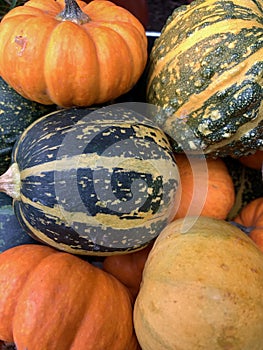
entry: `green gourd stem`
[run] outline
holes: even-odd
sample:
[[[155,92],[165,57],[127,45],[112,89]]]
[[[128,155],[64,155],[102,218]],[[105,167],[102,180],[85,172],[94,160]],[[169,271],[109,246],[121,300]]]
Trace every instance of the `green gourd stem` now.
[[[3,192],[14,199],[19,199],[20,197],[20,174],[19,170],[18,165],[17,163],[13,163],[10,167],[4,174],[0,176],[0,192]]]
[[[70,21],[79,24],[84,24],[89,22],[90,20],[89,16],[83,12],[75,0],[65,0],[65,7],[63,11],[58,14],[56,18],[59,20],[64,21]]]

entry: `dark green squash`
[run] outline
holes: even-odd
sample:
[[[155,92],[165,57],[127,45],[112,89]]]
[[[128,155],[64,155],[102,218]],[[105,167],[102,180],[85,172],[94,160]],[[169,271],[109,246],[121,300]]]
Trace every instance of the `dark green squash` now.
[[[56,106],[47,106],[30,101],[21,96],[15,91],[0,77],[0,175],[6,171],[10,164],[10,159],[13,146],[19,135],[34,121],[40,117],[56,109]]]
[[[8,249],[18,245],[27,244],[32,244],[32,243],[36,244],[37,242],[25,232],[19,223],[13,209],[12,204],[12,199],[4,193],[0,193],[0,253]]]
[[[175,195],[178,183],[178,172],[171,147],[164,133],[150,121],[135,111],[125,108],[120,104],[95,110],[74,108],[54,112],[36,121],[23,132],[13,151],[12,167],[0,178],[0,190],[4,191],[14,198],[14,206],[19,222],[28,233],[43,242],[62,250],[77,254],[104,255],[123,253],[140,249],[154,239],[174,216],[175,204]]]
[[[147,77],[147,101],[160,107],[164,112],[154,118],[159,124],[173,139],[173,145],[176,152],[184,151],[194,153],[199,152],[214,156],[240,156],[263,146],[263,89],[262,85],[263,73],[263,5],[261,0],[195,0],[190,5],[177,8],[169,18],[164,26],[160,36],[156,41],[150,55],[149,71]]]

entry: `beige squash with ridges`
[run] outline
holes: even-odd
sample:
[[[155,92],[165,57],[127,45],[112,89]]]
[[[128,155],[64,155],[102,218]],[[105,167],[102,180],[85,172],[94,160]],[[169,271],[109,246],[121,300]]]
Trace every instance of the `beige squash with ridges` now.
[[[137,336],[143,350],[231,350],[263,350],[263,255],[248,237],[239,229],[224,221],[205,217],[195,218],[178,219],[170,224],[162,231],[150,253],[144,269],[142,284],[134,307],[134,322]],[[188,227],[187,232],[181,233]]]

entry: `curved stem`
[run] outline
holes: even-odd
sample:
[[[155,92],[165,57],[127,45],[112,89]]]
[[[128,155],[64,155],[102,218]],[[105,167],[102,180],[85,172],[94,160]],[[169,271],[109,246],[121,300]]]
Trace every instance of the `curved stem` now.
[[[65,7],[63,11],[56,16],[57,19],[63,21],[70,21],[79,24],[84,24],[89,22],[90,20],[89,16],[81,10],[81,9],[75,0],[65,0]]]
[[[19,170],[18,165],[17,163],[13,163],[10,167],[4,174],[0,176],[0,192],[3,192],[14,199],[19,199],[20,197],[20,174]]]

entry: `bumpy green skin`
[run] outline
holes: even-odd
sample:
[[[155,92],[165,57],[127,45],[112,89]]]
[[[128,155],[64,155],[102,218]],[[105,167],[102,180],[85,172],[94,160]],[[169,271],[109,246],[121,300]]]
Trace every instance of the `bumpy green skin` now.
[[[56,106],[47,106],[30,101],[26,99],[17,93],[0,77],[0,175],[6,171],[10,164],[12,148],[18,137],[31,123],[40,117],[56,109]]]
[[[6,195],[0,192],[0,253],[8,249],[19,245],[26,244],[38,244],[38,242],[31,237],[23,230],[18,221],[15,215],[14,210],[12,206],[12,199]]]
[[[156,120],[173,139],[173,144],[175,151],[203,152],[212,156],[242,155],[253,149],[258,149],[263,146],[263,88],[262,84],[263,74],[263,11],[262,1],[253,1],[254,5],[258,6],[258,12],[252,12],[249,5],[252,1],[247,1],[248,9],[231,1],[218,1],[212,6],[197,6],[205,4],[205,0],[197,0],[186,6],[176,9],[170,17],[164,27],[160,37],[156,40],[150,56],[150,61],[148,77],[149,81],[147,96],[147,101],[163,108],[167,112],[165,117],[156,116]],[[155,72],[158,62],[162,61],[170,52],[206,28],[207,32],[202,39],[195,41],[178,53],[174,67],[172,61],[167,61],[162,69]],[[218,23],[222,22],[222,28],[225,21],[233,19],[248,22],[253,21],[254,25],[250,27],[236,28],[231,32],[219,33],[215,32],[209,33],[210,28]],[[184,107],[192,96],[203,100],[202,106],[188,113]],[[227,77],[227,72],[234,68],[242,75],[247,70],[243,78],[239,79],[238,73],[236,79],[232,75],[228,78],[233,80],[233,84],[229,86],[228,81],[220,83],[220,79]],[[206,98],[205,92],[208,91],[215,76],[219,84],[213,94]],[[253,63],[246,65],[245,61],[258,52],[262,52]],[[166,30],[172,22],[177,22],[174,26]],[[194,8],[199,8],[195,12],[191,12]]]
[[[164,133],[149,120],[147,125],[143,116],[133,111],[109,106],[106,110],[102,108],[92,113],[90,109],[67,109],[52,113],[36,121],[22,134],[13,151],[13,165],[17,165],[21,176],[20,191],[21,197],[16,199],[14,204],[15,212],[21,225],[31,235],[52,246],[75,254],[98,255],[108,255],[141,249],[156,237],[173,217],[175,204],[175,195],[178,184],[177,169],[172,149]]]

